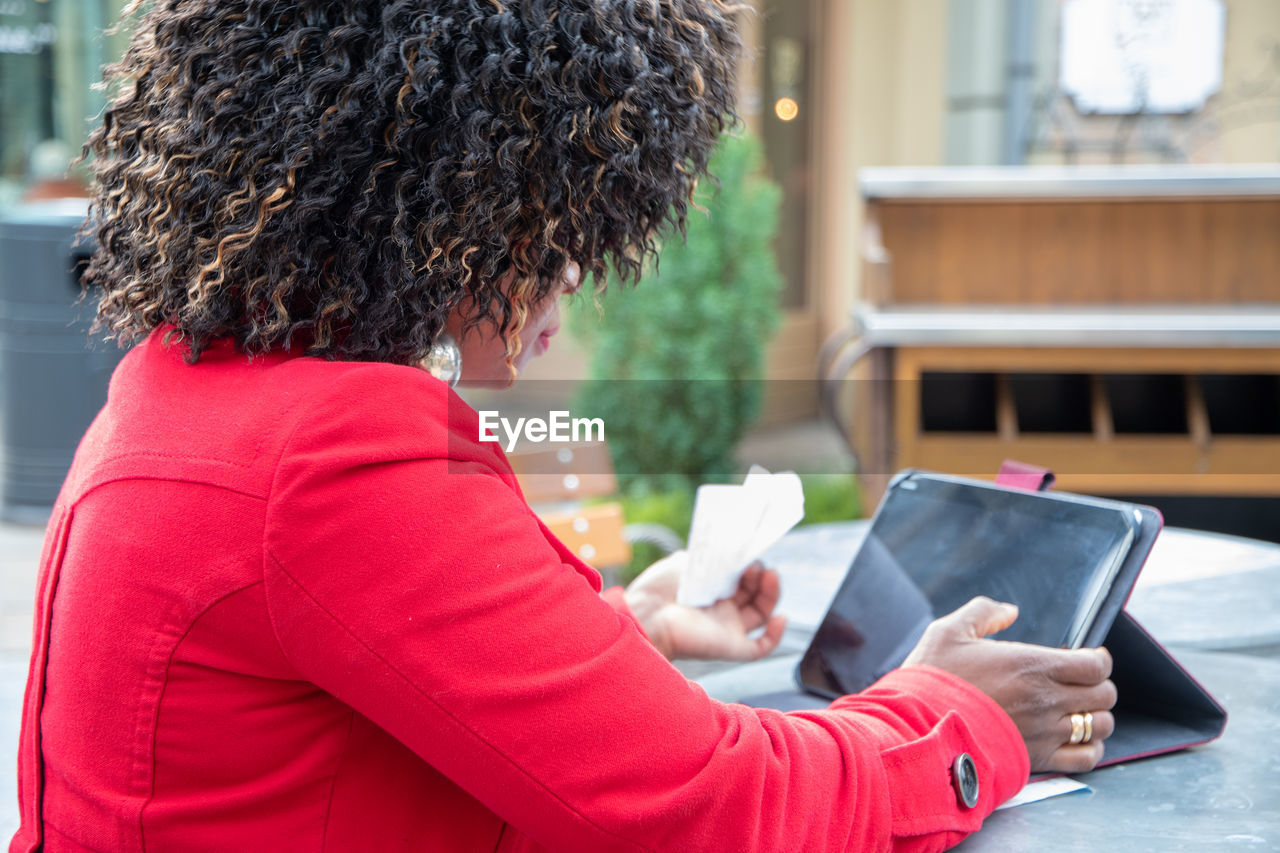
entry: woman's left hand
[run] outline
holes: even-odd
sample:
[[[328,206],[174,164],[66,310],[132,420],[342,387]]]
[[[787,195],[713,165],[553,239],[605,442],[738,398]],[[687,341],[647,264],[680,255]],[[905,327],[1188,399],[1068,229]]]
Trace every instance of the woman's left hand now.
[[[779,644],[786,622],[785,617],[772,615],[780,594],[779,573],[754,562],[743,573],[735,594],[706,607],[689,607],[675,602],[680,576],[688,559],[688,552],[680,550],[651,565],[628,586],[625,593],[627,603],[655,646],[669,659],[690,658],[751,661],[769,654]],[[758,637],[747,636],[762,626],[766,630]]]

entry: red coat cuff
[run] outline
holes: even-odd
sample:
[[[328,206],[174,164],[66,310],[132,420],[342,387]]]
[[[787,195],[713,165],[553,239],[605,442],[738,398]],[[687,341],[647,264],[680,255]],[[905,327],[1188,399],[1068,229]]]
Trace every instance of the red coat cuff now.
[[[935,832],[942,828],[938,823],[956,815],[956,801],[949,773],[953,761],[961,753],[969,753],[977,766],[980,787],[978,803],[970,812],[978,821],[1026,785],[1030,769],[1027,748],[1014,722],[994,700],[970,683],[946,671],[930,666],[910,666],[895,670],[857,696],[873,699],[883,692],[887,696],[907,694],[920,698],[943,716],[926,738],[889,748],[884,754],[887,770],[892,777],[897,770],[908,771],[918,782],[909,808],[894,808],[894,835],[914,835]],[[922,771],[936,775],[946,783],[933,786],[918,786],[919,775]],[[937,802],[927,802],[930,790]],[[932,764],[932,771],[923,769]]]

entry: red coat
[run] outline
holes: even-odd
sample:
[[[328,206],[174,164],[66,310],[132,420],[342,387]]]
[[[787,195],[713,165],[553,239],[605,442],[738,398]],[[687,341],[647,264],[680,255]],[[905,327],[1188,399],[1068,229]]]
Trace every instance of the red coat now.
[[[956,843],[1027,779],[1028,757],[1010,718],[975,688],[936,669],[904,669],[823,712],[789,714],[716,703],[651,647],[616,593],[599,596],[599,576],[568,553],[530,512],[498,447],[478,442],[477,415],[435,379],[416,369],[275,355],[252,362],[219,345],[191,367],[153,336],[125,359],[112,381],[109,402],[83,441],[51,520],[43,558],[19,759],[21,826],[10,851],[51,850],[447,850],[684,851],[937,849]],[[973,810],[958,805],[949,768],[962,751],[976,760],[981,794]]]

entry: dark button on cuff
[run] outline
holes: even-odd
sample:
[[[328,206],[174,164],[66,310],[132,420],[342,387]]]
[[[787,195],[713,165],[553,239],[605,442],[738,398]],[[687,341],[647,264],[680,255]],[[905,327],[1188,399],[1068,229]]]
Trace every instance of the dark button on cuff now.
[[[972,808],[976,806],[979,796],[979,781],[975,763],[968,753],[961,753],[955,760],[952,766],[952,781],[959,803],[966,808]]]

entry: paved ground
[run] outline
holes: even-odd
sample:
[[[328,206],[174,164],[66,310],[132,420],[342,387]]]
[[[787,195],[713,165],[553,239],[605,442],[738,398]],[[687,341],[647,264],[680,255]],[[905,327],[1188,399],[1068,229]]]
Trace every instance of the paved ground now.
[[[812,474],[847,475],[853,472],[853,460],[837,430],[828,421],[818,419],[788,425],[757,429],[743,438],[734,454],[742,465],[759,464],[772,471],[793,470],[803,475]]]
[[[43,528],[0,524],[0,847],[6,847],[17,827],[16,757],[22,702],[32,635],[32,615],[37,567],[43,539]]]

